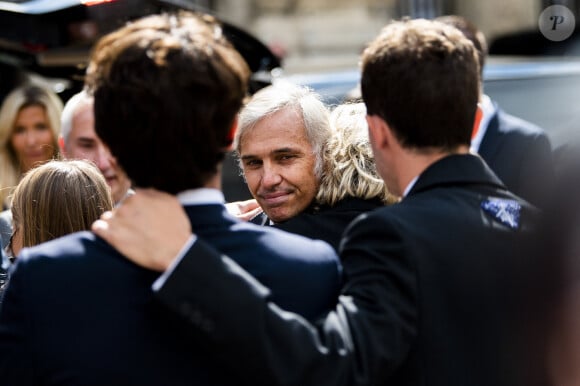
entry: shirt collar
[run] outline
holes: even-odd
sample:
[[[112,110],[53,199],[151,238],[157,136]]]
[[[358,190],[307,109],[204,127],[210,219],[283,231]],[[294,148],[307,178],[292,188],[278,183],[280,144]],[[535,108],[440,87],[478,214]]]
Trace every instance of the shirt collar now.
[[[193,189],[184,191],[179,193],[177,197],[181,204],[185,206],[194,205],[222,204],[225,204],[225,199],[223,194],[220,190],[211,188],[201,188],[197,189]]]
[[[402,196],[403,198],[406,197],[417,181],[419,176],[416,176],[416,177],[412,179],[405,189]]]

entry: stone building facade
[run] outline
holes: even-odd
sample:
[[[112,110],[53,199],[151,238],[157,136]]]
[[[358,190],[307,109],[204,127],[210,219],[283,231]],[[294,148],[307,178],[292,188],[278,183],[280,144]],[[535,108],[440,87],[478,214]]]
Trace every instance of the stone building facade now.
[[[286,73],[323,70],[353,67],[357,65],[359,54],[367,42],[374,37],[387,22],[405,15],[430,18],[445,14],[460,14],[474,22],[486,35],[489,40],[506,33],[537,27],[538,17],[543,8],[555,1],[539,0],[365,0],[354,1],[350,0],[213,0],[210,5],[222,18],[251,32],[284,57],[284,67]],[[580,0],[562,0],[558,3],[566,3],[577,11]]]

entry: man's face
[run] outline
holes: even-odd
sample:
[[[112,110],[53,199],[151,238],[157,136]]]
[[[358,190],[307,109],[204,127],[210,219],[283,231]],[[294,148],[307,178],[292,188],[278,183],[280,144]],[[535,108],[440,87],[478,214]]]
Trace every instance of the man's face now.
[[[105,178],[111,189],[112,198],[115,203],[119,202],[126,194],[130,187],[131,183],[128,177],[117,163],[115,158],[111,154],[109,150],[96,134],[94,127],[94,117],[91,104],[84,104],[78,107],[73,117],[71,131],[67,140],[64,146],[64,151],[67,158],[82,159],[87,159],[95,163]]]
[[[262,119],[241,138],[239,149],[244,173],[248,186],[253,196],[258,202],[270,219],[275,222],[285,221],[297,215],[309,206],[316,195],[319,182],[314,171],[316,160],[312,147],[308,140],[302,117],[293,109],[284,109]]]

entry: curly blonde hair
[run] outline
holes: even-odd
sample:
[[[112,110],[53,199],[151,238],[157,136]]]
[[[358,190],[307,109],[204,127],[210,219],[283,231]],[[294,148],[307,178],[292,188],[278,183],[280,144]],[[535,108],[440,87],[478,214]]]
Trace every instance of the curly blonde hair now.
[[[331,113],[330,118],[334,131],[327,143],[323,155],[323,171],[319,188],[316,198],[318,204],[332,206],[344,198],[351,197],[366,199],[372,199],[377,198],[388,204],[396,202],[397,198],[390,194],[384,182],[377,172],[372,151],[369,140],[366,119],[366,109],[364,103],[350,103],[337,106]]]

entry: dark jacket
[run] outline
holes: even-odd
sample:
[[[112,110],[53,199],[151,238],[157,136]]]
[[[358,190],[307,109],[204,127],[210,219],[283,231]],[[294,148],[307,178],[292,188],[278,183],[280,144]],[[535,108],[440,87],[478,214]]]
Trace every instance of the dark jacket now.
[[[204,345],[184,321],[155,299],[151,286],[160,274],[136,266],[90,232],[81,232],[21,251],[0,308],[0,377],[3,385],[96,385],[232,385],[237,383],[236,375],[224,370],[223,362],[216,360],[217,347]],[[340,283],[340,267],[335,253],[327,244],[265,227],[240,222],[229,215],[224,205],[186,206],[195,233],[209,240],[221,251],[233,260],[226,259],[232,267],[239,264],[272,289],[272,294],[281,304],[310,318],[326,312],[335,301]],[[195,304],[183,301],[172,305],[187,313],[187,319],[207,332],[213,330],[214,325]],[[165,288],[180,295],[191,279],[189,275],[180,276],[193,263],[185,258],[177,265],[175,274]]]
[[[341,256],[347,278],[335,310],[315,325],[273,306],[269,290],[239,273],[234,274],[208,243],[198,240],[188,253],[195,262],[188,284],[186,301],[196,306],[212,322],[213,330],[203,333],[210,344],[218,344],[225,359],[249,384],[280,385],[419,385],[424,386],[515,385],[524,359],[520,351],[525,323],[521,323],[519,309],[526,294],[533,260],[525,249],[534,232],[538,214],[537,210],[508,191],[480,157],[469,155],[452,155],[439,160],[422,173],[406,198],[399,203],[360,216],[347,228]],[[183,313],[176,305],[182,300],[161,288],[157,295],[177,313]]]
[[[496,110],[489,123],[478,152],[509,190],[533,204],[542,208],[547,204],[555,179],[554,163],[552,157],[552,150],[550,141],[546,133],[537,126],[505,112],[495,106]]]
[[[325,205],[312,205],[301,213],[285,222],[275,223],[270,226],[313,239],[319,239],[327,242],[337,251],[339,250],[340,242],[345,229],[355,218],[361,214],[384,206],[384,203],[379,199],[366,200],[352,197],[348,197],[331,206]],[[263,211],[261,214],[251,221],[261,225],[267,225],[269,220]]]

